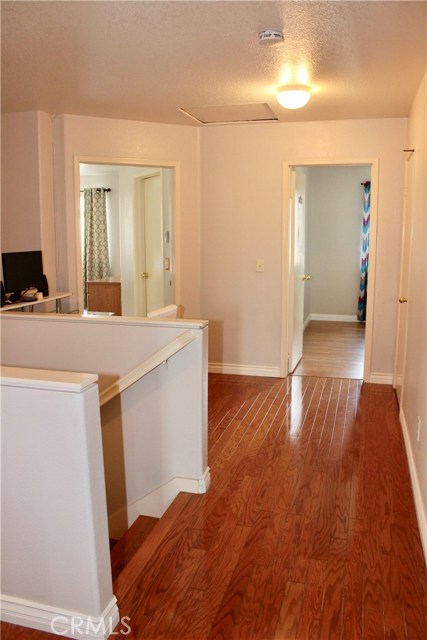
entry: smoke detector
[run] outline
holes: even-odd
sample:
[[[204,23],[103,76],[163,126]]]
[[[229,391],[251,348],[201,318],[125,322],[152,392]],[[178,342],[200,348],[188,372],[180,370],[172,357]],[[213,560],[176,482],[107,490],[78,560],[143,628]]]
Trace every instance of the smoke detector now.
[[[262,31],[258,35],[258,41],[260,44],[267,43],[272,43],[270,44],[277,43],[285,41],[284,40],[283,32],[281,30],[273,29],[267,29]]]

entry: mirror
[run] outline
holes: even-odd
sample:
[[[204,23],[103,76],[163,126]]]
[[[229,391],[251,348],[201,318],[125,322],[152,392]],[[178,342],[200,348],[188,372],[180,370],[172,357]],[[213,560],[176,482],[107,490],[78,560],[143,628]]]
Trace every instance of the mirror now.
[[[171,167],[144,166],[79,162],[80,188],[80,243],[78,247],[79,293],[79,309],[87,308],[89,312],[110,313],[132,316],[146,316],[149,311],[175,303],[175,169]],[[105,214],[108,244],[109,272],[101,271],[102,277],[89,278],[87,302],[85,307],[83,260],[92,260],[95,251],[85,247],[85,222],[91,214],[84,196],[84,189],[105,190]],[[89,221],[87,228],[93,224]],[[88,273],[99,273],[95,270]]]

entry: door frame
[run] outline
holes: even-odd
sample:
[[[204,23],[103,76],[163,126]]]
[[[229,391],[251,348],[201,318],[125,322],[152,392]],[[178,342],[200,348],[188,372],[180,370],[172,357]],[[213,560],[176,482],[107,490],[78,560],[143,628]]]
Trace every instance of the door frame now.
[[[371,186],[370,201],[371,205],[370,220],[369,282],[368,288],[365,333],[364,371],[363,378],[364,382],[369,382],[371,375],[372,344],[373,336],[373,321],[375,290],[378,202],[379,158],[317,158],[288,160],[283,162],[283,196],[282,219],[282,260],[281,317],[281,341],[280,376],[285,377],[290,374],[288,360],[290,334],[289,329],[289,318],[293,311],[293,301],[290,294],[291,290],[289,281],[290,269],[290,244],[291,217],[290,213],[291,187],[290,179],[292,167],[341,166],[369,166],[371,173]]]
[[[75,221],[76,271],[78,308],[83,310],[83,283],[81,237],[80,186],[80,164],[109,165],[114,165],[126,167],[136,167],[158,169],[168,168],[173,169],[174,178],[172,190],[173,210],[172,214],[174,235],[174,279],[175,299],[180,300],[181,287],[180,276],[181,271],[180,212],[180,194],[179,190],[180,182],[180,162],[165,160],[156,160],[140,158],[131,158],[100,156],[87,156],[73,155],[74,169],[74,187]]]
[[[293,303],[289,309],[290,313],[287,320],[288,324],[289,337],[288,344],[288,368],[289,374],[295,370],[302,358],[303,340],[301,334],[301,343],[298,339],[297,357],[295,348],[296,334],[300,332],[295,332],[295,328],[298,324],[303,328],[304,318],[300,317],[301,305],[303,310],[304,304],[304,291],[305,287],[300,279],[300,286],[297,285],[297,279],[302,278],[305,273],[305,262],[306,253],[305,249],[306,227],[306,187],[307,181],[305,172],[298,172],[296,166],[291,166],[289,175],[290,181],[290,192],[294,197],[290,198],[289,203],[289,213],[290,217],[289,224],[289,236],[294,241],[288,245],[289,251],[289,275],[288,279],[289,287],[289,298]],[[304,187],[304,201],[302,201],[304,209],[303,223],[298,218],[298,210],[297,193],[301,193],[297,186],[299,181],[301,181],[301,175],[303,175]],[[303,251],[299,250],[296,246],[296,231],[298,226],[303,229]],[[297,275],[296,270],[296,258],[303,255],[304,263],[303,272]]]

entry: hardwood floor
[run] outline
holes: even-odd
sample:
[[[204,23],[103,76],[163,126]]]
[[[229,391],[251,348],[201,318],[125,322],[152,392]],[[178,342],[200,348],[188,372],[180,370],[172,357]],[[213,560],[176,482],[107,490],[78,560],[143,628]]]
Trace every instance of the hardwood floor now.
[[[318,376],[363,379],[365,336],[365,323],[353,322],[341,322],[311,321],[305,329],[303,343],[303,357],[292,375],[299,375]]]
[[[130,640],[333,640],[422,640],[427,637],[427,573],[420,540],[394,391],[388,386],[362,384],[360,380],[293,376],[284,380],[215,375],[209,377],[209,458],[212,486],[206,495],[180,494],[115,581],[114,592],[117,596],[121,616],[129,616]],[[3,639],[43,640],[55,636],[10,625],[2,625]]]

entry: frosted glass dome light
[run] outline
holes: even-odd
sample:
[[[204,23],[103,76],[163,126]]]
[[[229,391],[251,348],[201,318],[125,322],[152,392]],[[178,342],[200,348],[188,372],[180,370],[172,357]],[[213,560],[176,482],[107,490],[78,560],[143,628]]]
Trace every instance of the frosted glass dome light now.
[[[288,85],[278,88],[276,94],[277,101],[285,108],[290,109],[297,109],[301,108],[307,104],[311,96],[310,87],[306,85]]]

